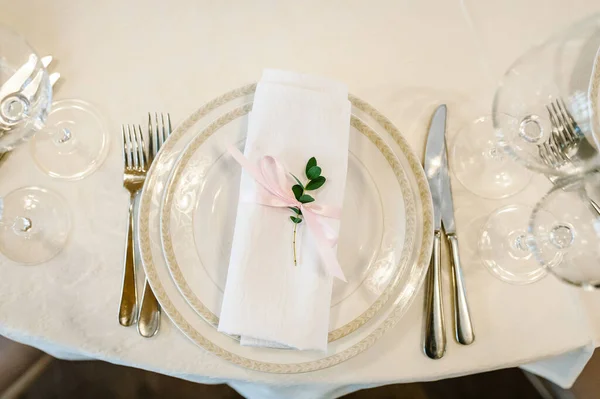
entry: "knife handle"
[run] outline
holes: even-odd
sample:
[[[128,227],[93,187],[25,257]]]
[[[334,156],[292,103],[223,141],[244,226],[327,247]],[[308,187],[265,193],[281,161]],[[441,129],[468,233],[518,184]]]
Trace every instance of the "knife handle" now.
[[[441,231],[437,230],[434,233],[433,251],[429,271],[429,289],[427,293],[426,304],[426,314],[424,351],[426,355],[432,359],[439,359],[443,357],[446,347],[446,338],[443,313],[441,278]]]
[[[475,338],[466,297],[466,289],[464,283],[460,261],[458,242],[456,234],[448,234],[447,237],[449,243],[452,274],[454,305],[454,312],[456,339],[460,344],[467,345],[473,343]]]

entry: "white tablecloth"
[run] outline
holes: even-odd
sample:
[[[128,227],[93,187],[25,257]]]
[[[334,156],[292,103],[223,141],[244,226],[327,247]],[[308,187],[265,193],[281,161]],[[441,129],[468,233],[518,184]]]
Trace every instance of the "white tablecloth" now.
[[[314,373],[284,376],[251,372],[226,363],[193,345],[165,318],[159,334],[150,340],[139,337],[135,328],[123,328],[117,322],[128,195],[123,189],[119,133],[120,123],[144,123],[147,111],[170,111],[176,123],[205,102],[229,89],[257,80],[266,66],[328,76],[348,84],[350,91],[377,107],[397,124],[417,153],[422,154],[428,122],[435,105],[444,101],[449,107],[450,135],[465,121],[489,111],[495,80],[512,60],[533,43],[595,10],[597,2],[589,0],[471,1],[299,1],[214,2],[194,0],[176,1],[0,1],[0,21],[23,33],[41,54],[53,54],[64,79],[57,88],[56,98],[82,98],[95,104],[105,116],[113,139],[109,158],[97,173],[76,183],[52,180],[34,167],[27,145],[17,150],[0,169],[0,194],[23,185],[38,185],[59,190],[67,199],[73,215],[73,232],[67,249],[47,264],[25,268],[0,259],[0,334],[67,359],[100,359],[207,383],[228,382],[249,397],[334,397],[363,387],[400,382],[427,381],[519,365],[550,378],[562,386],[570,386],[587,361],[600,331],[600,294],[580,292],[548,278],[529,286],[512,286],[495,279],[480,266],[473,248],[477,219],[508,203],[533,203],[548,186],[544,178],[535,178],[525,192],[504,201],[488,201],[472,196],[455,181],[459,236],[471,309],[477,338],[475,344],[462,348],[451,339],[451,311],[447,274],[445,281],[449,343],[446,356],[440,361],[429,360],[421,352],[422,294],[417,299],[399,325],[368,351],[339,366]]]

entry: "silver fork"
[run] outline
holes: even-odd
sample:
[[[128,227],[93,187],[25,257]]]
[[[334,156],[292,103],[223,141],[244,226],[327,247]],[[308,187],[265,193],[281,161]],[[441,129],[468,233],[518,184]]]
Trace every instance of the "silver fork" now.
[[[579,159],[585,159],[596,155],[596,151],[589,143],[562,100],[561,98],[546,106],[548,111],[552,125],[552,134],[546,142],[538,146],[539,155],[543,162],[552,167],[558,169],[570,163],[576,162]],[[557,175],[546,175],[552,184],[556,184],[559,179]],[[594,200],[589,199],[590,204],[600,215],[600,207]]]
[[[122,326],[130,326],[135,323],[137,310],[137,297],[135,273],[136,267],[136,261],[134,253],[134,240],[133,236],[134,228],[134,208],[136,195],[142,187],[146,176],[147,168],[146,155],[144,149],[144,144],[141,132],[141,126],[122,125],[124,170],[124,186],[130,193],[130,198],[128,224],[124,265],[124,270],[122,290],[119,311],[119,321]]]
[[[554,102],[546,106],[552,125],[552,132],[548,140],[542,144],[538,146],[540,158],[548,165],[554,168],[558,169],[568,164],[573,164],[579,160],[589,158],[596,155],[596,151],[588,142],[562,100],[559,99]]]
[[[143,336],[147,338],[154,336],[158,332],[160,325],[160,306],[146,278],[142,299],[138,323],[138,332]],[[167,113],[165,118],[165,114],[160,113],[160,118],[156,112],[154,116],[155,122],[153,126],[151,113],[148,113],[149,156],[150,163],[153,161],[161,147],[172,132],[170,114]]]

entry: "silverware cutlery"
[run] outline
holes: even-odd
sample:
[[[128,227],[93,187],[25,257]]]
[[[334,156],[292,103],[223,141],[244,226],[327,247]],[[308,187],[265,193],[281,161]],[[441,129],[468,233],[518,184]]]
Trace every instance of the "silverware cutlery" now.
[[[444,321],[441,278],[441,181],[440,177],[441,159],[445,129],[446,108],[443,104],[436,111],[432,119],[427,141],[424,167],[430,187],[434,208],[434,233],[433,250],[428,273],[428,289],[426,293],[424,350],[426,355],[433,359],[441,359],[446,351],[446,337]]]
[[[143,336],[148,338],[153,336],[158,332],[160,325],[160,314],[161,316],[160,306],[151,288],[146,278],[142,298],[138,321],[138,332]],[[157,113],[154,114],[155,122],[153,126],[151,114],[149,112],[148,117],[149,153],[149,163],[153,161],[161,147],[172,132],[170,114],[160,114],[160,119]]]
[[[597,156],[597,152],[587,140],[579,127],[561,99],[559,99],[554,102],[546,106],[552,125],[552,132],[547,141],[542,144],[538,145],[538,149],[540,157],[545,164],[553,168],[559,169],[569,163],[577,162],[580,159],[588,159],[594,156]],[[559,179],[557,175],[546,175],[552,184],[556,184]],[[600,207],[594,200],[589,199],[590,204],[600,215]]]
[[[126,241],[126,245],[123,280],[119,312],[119,321],[122,326],[130,326],[136,322],[137,301],[136,282],[135,276],[136,262],[134,251],[134,240],[133,236],[134,228],[134,207],[136,195],[142,187],[145,180],[147,169],[147,164],[142,135],[140,126],[122,125],[123,147],[124,171],[124,187],[129,191],[130,195],[128,226]]]
[[[595,156],[597,151],[590,145],[572,116],[568,111],[563,101],[559,99],[554,102],[546,106],[552,126],[552,131],[550,137],[543,143],[537,146],[540,158],[548,165],[554,168],[558,169],[565,165]]]
[[[455,335],[457,342],[466,345],[471,344],[475,338],[466,296],[466,290],[462,274],[455,224],[451,186],[449,177],[445,137],[447,109],[445,105],[441,105],[436,110],[432,118],[427,142],[424,168],[428,179],[434,206],[434,244],[429,273],[429,290],[426,301],[426,315],[424,348],[426,355],[433,359],[440,359],[445,354],[446,341],[443,312],[441,281],[441,247],[442,225],[448,241],[450,252],[452,279]]]

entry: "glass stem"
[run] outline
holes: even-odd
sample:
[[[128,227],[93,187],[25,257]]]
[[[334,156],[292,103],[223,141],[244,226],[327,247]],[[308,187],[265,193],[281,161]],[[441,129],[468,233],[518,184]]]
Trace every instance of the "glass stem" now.
[[[31,219],[26,217],[18,216],[11,221],[5,221],[2,219],[0,219],[0,226],[12,228],[15,233],[19,235],[28,235],[33,225]]]
[[[516,237],[515,236],[514,243],[513,242],[514,248],[515,248],[522,251],[529,252],[529,247],[527,246],[526,239],[527,239],[525,235],[520,235]]]
[[[58,138],[56,140],[56,144],[59,145],[63,144],[67,142],[72,139],[73,135],[69,128],[63,128],[60,132],[62,135]]]

